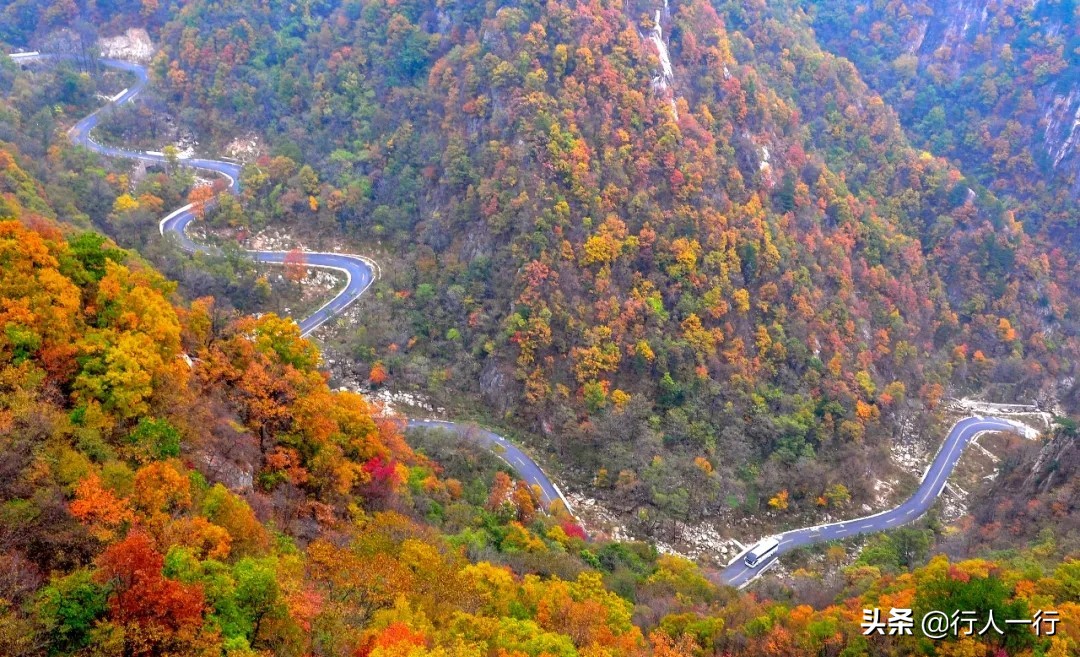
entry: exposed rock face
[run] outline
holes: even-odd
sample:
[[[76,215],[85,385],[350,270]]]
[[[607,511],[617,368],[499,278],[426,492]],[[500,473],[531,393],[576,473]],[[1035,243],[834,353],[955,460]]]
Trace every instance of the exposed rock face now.
[[[1052,158],[1052,167],[1057,171],[1069,173],[1071,182],[1071,195],[1075,198],[1080,197],[1080,176],[1076,175],[1080,162],[1077,157],[1078,146],[1080,146],[1080,90],[1072,90],[1066,95],[1055,93],[1043,109],[1043,120],[1046,124],[1046,129],[1043,134],[1043,141],[1048,156]]]
[[[130,28],[124,34],[112,37],[103,37],[99,40],[98,45],[101,55],[108,58],[148,64],[155,51],[154,45],[145,29],[139,28]]]
[[[934,0],[928,3],[933,14],[914,20],[907,41],[908,51],[919,56],[920,64],[927,66],[949,54],[952,60],[943,62],[943,67],[955,81],[982,66],[993,65],[1002,58],[1008,58],[1006,44],[1010,51],[1018,38],[1023,38],[1018,14],[1037,9],[1041,0],[1028,0],[1012,3],[1011,12],[995,15],[990,11],[1003,3],[990,0]],[[1077,153],[1080,142],[1080,90],[1063,81],[1065,70],[1057,70],[1059,65],[1049,60],[1034,65],[1032,90],[1037,106],[1029,109],[1035,128],[1030,145],[1042,167],[1066,175],[1073,197],[1080,195],[1080,158]],[[1059,42],[1066,48],[1079,26],[1070,23],[1065,16],[1048,14],[1031,23],[1050,51]],[[1046,68],[1041,74],[1037,69],[1040,65]]]
[[[1046,441],[1018,443],[1001,463],[1001,473],[992,486],[974,501],[972,515],[980,531],[974,535],[976,542],[998,547],[1020,538],[1031,539],[1047,528],[1052,528],[1053,533],[1064,536],[1080,528],[1080,516],[1076,512],[1080,504],[1080,441],[1067,431],[1059,431]]]
[[[816,29],[833,50],[851,58],[882,93],[908,117],[910,129],[925,136],[934,151],[962,160],[968,172],[990,167],[1010,178],[1016,172],[1066,190],[1073,199],[1080,198],[1080,54],[1080,20],[1074,3],[1052,0],[910,0],[879,7],[849,0],[828,0],[818,15]],[[949,144],[933,139],[933,132],[950,131],[968,136]],[[945,108],[945,121],[927,122],[934,105]],[[972,139],[984,136],[992,144],[987,151],[971,147]],[[1000,193],[1019,193],[1008,180],[994,190]]]

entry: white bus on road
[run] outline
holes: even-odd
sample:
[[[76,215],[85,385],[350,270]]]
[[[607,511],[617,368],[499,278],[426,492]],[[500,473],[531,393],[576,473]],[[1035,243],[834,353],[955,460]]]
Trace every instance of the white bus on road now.
[[[775,552],[779,549],[780,541],[775,537],[768,537],[763,539],[748,552],[744,558],[744,562],[747,567],[754,568],[763,560]]]

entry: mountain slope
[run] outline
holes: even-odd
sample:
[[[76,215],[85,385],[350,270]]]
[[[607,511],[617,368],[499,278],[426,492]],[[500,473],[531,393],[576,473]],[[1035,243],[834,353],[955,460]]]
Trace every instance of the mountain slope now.
[[[310,146],[345,141],[319,130],[319,113],[294,108],[309,125],[245,174],[247,221],[273,219],[374,230],[377,221],[405,256],[381,302],[398,317],[370,342],[387,359],[390,382],[421,376],[432,389],[466,386],[471,372],[490,372],[540,396],[518,407],[524,424],[560,430],[551,440],[584,463],[631,464],[622,472],[597,472],[596,482],[652,520],[646,501],[678,517],[715,512],[720,494],[771,509],[780,523],[797,507],[837,513],[869,492],[856,486],[897,416],[930,406],[946,382],[1040,382],[1068,371],[1070,347],[1056,333],[1069,305],[1029,313],[1064,273],[1043,267],[1036,245],[943,163],[910,150],[888,109],[867,94],[849,64],[821,54],[795,17],[737,4],[722,7],[726,28],[704,4],[682,8],[656,28],[654,7],[633,9],[645,20],[624,30],[623,8],[580,6],[571,14],[525,7],[553,38],[579,39],[556,88],[475,87],[490,108],[470,122],[453,101],[453,72],[481,66],[490,47],[511,56],[547,39],[507,14],[462,41],[475,49],[453,56],[375,5],[346,4],[339,16],[318,2],[274,7],[278,40],[295,48],[311,38],[312,65],[349,21],[418,50],[393,68],[351,64],[341,74],[367,70],[399,104],[370,115],[382,134],[358,160]],[[928,531],[910,528],[882,536],[849,568],[843,549],[789,556],[798,570],[747,595],[716,588],[696,565],[639,543],[586,543],[574,522],[538,513],[529,491],[485,460],[437,435],[413,439],[414,450],[357,395],[330,392],[316,348],[279,317],[229,318],[209,299],[180,303],[170,282],[100,236],[55,224],[54,188],[66,200],[96,200],[81,180],[106,180],[118,219],[135,210],[153,234],[154,206],[143,190],[191,184],[165,173],[134,184],[63,141],[62,122],[42,132],[54,145],[32,164],[10,144],[0,144],[0,651],[10,655],[454,656],[941,655],[1070,655],[1078,650],[1080,571],[1072,535],[990,561],[925,560]],[[860,611],[895,607],[994,614],[1005,630],[932,642],[919,635],[865,635]],[[1068,512],[1068,500],[1041,486],[1073,471],[1068,424],[1025,489],[1041,496],[1026,512]],[[490,216],[456,215],[437,243],[439,221],[469,186],[496,199]],[[1028,620],[1037,608],[1060,613],[1057,637],[1041,636],[1004,619]],[[704,90],[685,83],[694,52],[698,62],[722,62]],[[0,100],[0,134],[28,135],[6,97]],[[429,141],[456,137],[466,155],[446,149],[419,165]],[[265,59],[235,73],[253,84],[280,63]],[[241,116],[220,109],[208,123],[225,134]],[[44,105],[62,119],[79,114],[44,91]],[[606,183],[635,175],[628,201]],[[220,66],[222,96],[244,87]],[[27,88],[6,60],[0,83]],[[91,88],[89,76],[64,74],[77,91]],[[40,184],[35,169],[71,185]],[[432,210],[410,220],[408,200]],[[232,17],[257,16],[261,10],[237,5]],[[290,112],[270,105],[266,113],[291,123]],[[558,72],[558,43],[543,71]],[[174,84],[184,83],[182,69],[164,68]],[[397,206],[412,223],[390,224]],[[520,389],[486,393],[497,403]],[[298,165],[309,147],[315,168]],[[604,377],[580,380],[583,366]]]
[[[868,79],[898,111],[919,145],[961,163],[962,168],[999,196],[1017,199],[1021,218],[1031,233],[1047,230],[1053,239],[1064,239],[1075,245],[1077,218],[1075,201],[1080,195],[1080,95],[1073,89],[1080,78],[1080,15],[1073,0],[1041,0],[1037,2],[903,2],[877,6],[832,0],[819,3],[804,3],[826,48],[852,59]]]
[[[972,192],[962,172],[909,145],[894,113],[864,85],[851,65],[820,50],[802,14],[785,5],[602,3],[442,7],[419,2],[292,6],[191,2],[162,29],[163,51],[155,61],[157,80],[177,103],[207,110],[191,117],[204,134],[225,136],[258,127],[276,148],[246,183],[252,216],[391,242],[405,259],[381,308],[394,319],[367,327],[354,353],[388,363],[392,382],[450,396],[447,381],[482,395],[483,404],[546,436],[561,457],[581,466],[631,508],[643,503],[694,520],[734,502],[754,512],[786,488],[797,509],[812,509],[828,485],[843,484],[865,501],[887,469],[883,455],[897,417],[932,410],[949,387],[1003,384],[1001,396],[1030,399],[1072,372],[1077,341],[1058,330],[1074,320],[1072,267],[1041,251],[993,196]],[[705,464],[720,477],[704,477],[700,496],[679,482],[703,475]]]
[[[654,657],[856,654],[967,654],[1069,655],[1077,649],[1079,562],[1050,560],[1054,546],[1019,555],[1015,563],[937,558],[908,574],[884,574],[878,565],[856,564],[839,587],[801,569],[784,601],[719,589],[692,563],[637,544],[585,543],[573,523],[536,515],[526,492],[498,472],[483,509],[474,503],[477,482],[439,478],[438,468],[401,444],[393,426],[379,423],[358,396],[331,393],[310,364],[318,352],[273,315],[215,331],[204,301],[173,309],[164,295],[168,285],[90,232],[65,240],[61,226],[21,211],[0,225],[0,447],[4,454],[0,487],[0,650],[6,655],[153,655],[447,657],[560,655]],[[886,608],[902,601],[921,614],[958,605],[983,617],[1029,621],[1036,608],[1052,608],[1060,622],[1053,637],[1006,623],[1001,631],[932,643],[917,635],[865,635],[856,609]],[[242,462],[245,442],[261,455],[257,487],[230,491],[222,482],[222,462],[208,454]],[[371,452],[389,467],[357,468]],[[877,563],[898,547],[882,544],[874,551]],[[195,350],[198,361],[179,359],[181,348]],[[818,599],[820,610],[790,599]],[[475,477],[475,462],[455,468]],[[523,576],[500,564],[505,560],[526,571]],[[828,589],[845,603],[828,604]],[[550,570],[574,567],[566,578]]]

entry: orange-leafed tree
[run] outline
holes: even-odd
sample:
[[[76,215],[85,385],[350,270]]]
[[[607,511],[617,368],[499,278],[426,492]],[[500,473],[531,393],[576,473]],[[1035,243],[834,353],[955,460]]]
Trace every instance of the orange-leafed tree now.
[[[127,501],[119,498],[106,488],[97,474],[91,474],[80,482],[76,488],[76,495],[69,508],[72,515],[89,526],[90,534],[103,541],[112,541],[123,527],[132,522],[135,516]]]
[[[510,497],[513,489],[513,482],[510,476],[504,472],[496,472],[492,487],[486,504],[486,508],[491,511],[497,511],[510,501]]]
[[[517,519],[523,523],[529,523],[532,519],[536,512],[536,502],[532,491],[527,483],[522,480],[518,480],[510,497],[511,500],[517,510]]]
[[[369,382],[374,386],[382,385],[388,379],[388,373],[384,364],[380,361],[376,361],[372,366],[369,375]]]
[[[699,648],[691,635],[685,634],[675,640],[662,630],[656,630],[649,635],[649,640],[652,647],[654,657],[691,657],[699,653]]]
[[[209,203],[215,195],[214,188],[209,185],[202,185],[192,189],[188,195],[188,202],[192,204],[192,210],[196,217],[201,220],[205,217],[205,213]]]

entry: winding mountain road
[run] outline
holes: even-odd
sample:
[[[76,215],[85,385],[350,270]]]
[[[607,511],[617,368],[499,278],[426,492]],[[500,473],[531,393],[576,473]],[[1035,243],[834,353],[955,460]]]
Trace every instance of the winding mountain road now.
[[[305,252],[305,262],[307,266],[336,270],[345,274],[347,282],[345,287],[328,302],[314,313],[298,322],[302,335],[307,336],[343,310],[362,295],[375,279],[377,267],[369,258],[350,254]],[[129,150],[101,144],[93,140],[91,132],[99,123],[104,109],[129,103],[148,83],[147,69],[143,66],[125,61],[104,59],[100,61],[103,65],[130,73],[135,77],[136,83],[111,99],[110,104],[77,122],[68,133],[72,141],[102,155],[139,160],[152,163],[164,164],[168,161],[164,153]],[[195,242],[186,235],[186,228],[197,215],[191,203],[165,216],[159,224],[160,234],[173,236],[184,251],[191,253],[210,252],[212,248]],[[239,193],[240,165],[230,162],[197,158],[182,158],[181,165],[219,174],[227,178],[229,193]],[[261,263],[283,264],[287,252],[261,251],[246,251],[250,257]]]
[[[859,518],[789,531],[775,536],[781,542],[778,550],[752,568],[745,565],[740,554],[722,571],[720,578],[724,583],[741,588],[771,567],[781,555],[801,547],[832,540],[839,540],[862,534],[884,531],[899,527],[915,520],[927,512],[941,494],[949,477],[967,446],[979,434],[990,432],[1009,432],[1022,434],[1016,424],[1000,418],[968,417],[955,424],[926,472],[920,485],[914,494],[898,506],[883,512]]]
[[[773,565],[780,556],[792,550],[817,543],[896,528],[917,519],[933,505],[967,445],[980,433],[1001,431],[1019,433],[1017,425],[999,418],[970,417],[957,423],[952,429],[913,496],[893,509],[861,518],[789,531],[778,535],[780,549],[751,569],[744,565],[741,553],[720,574],[721,583],[743,588]],[[546,508],[558,499],[572,512],[569,505],[556,485],[528,455],[504,437],[482,428],[466,424],[424,419],[408,420],[408,427],[444,429],[491,451],[515,470],[522,479],[539,490],[541,500]],[[378,265],[368,258],[350,254],[305,252],[306,265],[341,271],[347,276],[347,285],[319,310],[298,322],[302,335],[306,336],[340,313],[363,294],[377,277]],[[72,141],[102,155],[166,164],[167,159],[162,153],[131,150],[100,144],[92,139],[91,132],[107,109],[130,102],[149,82],[145,66],[124,61],[103,59],[100,64],[132,74],[137,82],[112,98],[107,105],[76,123],[68,133]],[[209,252],[214,248],[191,241],[185,230],[196,215],[191,204],[171,212],[158,223],[161,234],[175,238],[182,249],[188,253]],[[229,193],[238,193],[241,167],[236,163],[200,158],[182,158],[179,164],[223,175],[229,180]],[[262,263],[283,264],[286,253],[273,251],[246,251],[250,257]],[[52,59],[57,56],[33,52],[8,55],[14,60],[21,62]]]
[[[515,470],[522,479],[539,491],[540,500],[546,509],[558,499],[570,511],[570,505],[556,486],[531,457],[503,436],[474,425],[426,419],[410,419],[407,424],[411,428],[441,429],[457,435],[461,439],[470,441],[493,453]],[[371,259],[354,254],[304,252],[306,266],[342,271],[347,277],[347,285],[321,308],[298,322],[302,335],[307,336],[328,321],[338,315],[366,291],[377,277],[378,265]],[[165,165],[169,160],[163,153],[132,150],[101,144],[93,139],[91,133],[108,109],[130,102],[148,83],[147,69],[141,65],[120,60],[100,59],[102,65],[129,73],[135,78],[134,84],[110,99],[108,104],[79,121],[69,130],[68,135],[72,142],[102,155]],[[186,228],[197,215],[192,203],[175,210],[159,221],[159,232],[176,240],[181,249],[189,253],[210,253],[213,247],[197,243],[187,235]],[[196,158],[181,158],[178,164],[222,175],[228,180],[228,192],[235,194],[239,192],[241,166],[233,162]],[[282,265],[287,252],[248,250],[246,254],[258,262]],[[9,55],[15,60],[22,62],[50,60],[58,56],[34,52]]]
[[[410,419],[407,425],[411,428],[441,429],[456,434],[461,438],[478,445],[491,452],[516,471],[519,477],[538,490],[542,506],[548,510],[557,499],[563,504],[567,510],[572,512],[572,508],[559,489],[533,460],[519,448],[507,439],[481,427],[460,423],[426,419]]]

